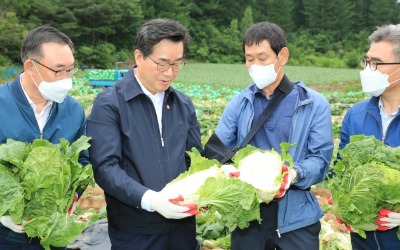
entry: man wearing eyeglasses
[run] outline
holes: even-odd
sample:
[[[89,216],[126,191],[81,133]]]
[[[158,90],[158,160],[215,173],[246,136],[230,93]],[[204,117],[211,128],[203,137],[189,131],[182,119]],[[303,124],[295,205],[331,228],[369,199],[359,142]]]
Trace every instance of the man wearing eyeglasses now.
[[[96,182],[104,190],[107,204],[108,230],[113,250],[135,249],[140,250],[161,250],[165,249],[184,250],[200,249],[196,239],[195,209],[191,210],[187,207],[172,202],[180,193],[167,193],[162,190],[166,185],[189,167],[190,159],[185,152],[195,147],[201,151],[200,129],[193,103],[188,96],[176,90],[170,86],[185,64],[184,55],[190,38],[186,28],[176,21],[169,19],[153,19],[141,26],[137,33],[134,55],[136,64],[123,78],[97,96],[87,123],[88,135],[92,137],[90,152]]]
[[[350,136],[358,134],[363,134],[369,136],[373,136],[380,140],[385,144],[392,147],[396,147],[400,146],[400,113],[399,109],[400,105],[400,24],[379,27],[369,36],[370,44],[370,48],[366,55],[361,59],[361,66],[365,69],[360,72],[362,88],[362,90],[373,97],[356,104],[348,110],[343,121],[341,131],[341,141],[338,149],[343,149],[349,142]],[[353,250],[388,249],[400,249],[400,241],[397,235],[400,223],[400,211],[391,211],[381,207],[380,215],[378,215],[377,230],[366,232],[366,239],[355,233],[351,233],[351,239]]]
[[[85,114],[81,105],[75,100],[67,95],[72,87],[72,75],[76,71],[73,53],[74,46],[71,40],[62,32],[52,27],[41,26],[30,31],[23,40],[22,44],[21,55],[24,71],[12,82],[6,83],[0,87],[0,144],[5,143],[7,139],[31,143],[34,139],[45,139],[56,145],[62,137],[71,143],[85,134]],[[6,214],[0,217],[0,249],[25,249],[29,250],[44,249],[40,246],[38,238],[28,238],[19,220],[15,222]],[[83,165],[87,165],[89,161],[88,152],[83,150],[78,161]],[[71,206],[67,214],[71,215],[75,206],[76,200]],[[66,249],[64,248],[51,248],[55,249]]]

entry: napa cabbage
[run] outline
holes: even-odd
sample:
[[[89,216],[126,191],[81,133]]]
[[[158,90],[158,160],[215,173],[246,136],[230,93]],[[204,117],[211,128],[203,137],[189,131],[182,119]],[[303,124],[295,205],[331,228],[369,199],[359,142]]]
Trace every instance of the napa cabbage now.
[[[374,137],[361,135],[355,135],[350,138],[350,143],[345,146],[339,153],[340,157],[333,169],[334,175],[328,179],[328,186],[332,193],[333,201],[332,209],[335,215],[346,223],[354,228],[361,236],[365,237],[365,231],[370,231],[378,229],[376,225],[378,212],[381,208],[385,208],[394,211],[400,212],[400,147],[390,147],[383,144]],[[398,234],[400,239],[400,230]]]
[[[258,197],[262,202],[268,203],[280,192],[280,188],[283,182],[283,177],[288,172],[282,172],[282,166],[285,164],[289,166],[289,169],[293,167],[293,161],[291,156],[287,152],[290,146],[288,143],[281,143],[281,155],[273,149],[271,150],[262,150],[249,145],[238,152],[233,159],[233,163],[240,173],[239,179],[251,185],[256,188]]]
[[[279,190],[282,184],[282,167],[283,163],[280,156],[277,152],[272,150],[273,151],[259,152],[254,152],[244,158],[238,162],[238,169],[240,172],[240,180],[248,183],[255,187],[257,190],[258,197],[263,201],[267,203],[271,201],[279,192]]]
[[[204,157],[194,148],[188,152],[191,159],[191,167],[168,184],[163,190],[167,192],[182,195],[185,199],[179,204],[196,203],[200,207],[200,211],[214,218],[215,213],[219,215],[217,219],[219,224],[231,231],[238,227],[242,229],[248,227],[251,221],[260,221],[259,203],[264,202],[270,202],[278,192],[283,181],[282,164],[288,164],[292,163],[292,159],[290,155],[286,153],[290,145],[286,143],[282,143],[281,148],[284,153],[280,154],[273,150],[268,151],[259,149],[249,145],[239,150],[233,158],[233,165],[221,165],[217,160],[210,160]],[[227,173],[240,171],[239,178],[231,178]]]
[[[320,219],[321,227],[321,229],[319,235],[319,249],[322,250],[345,250],[352,249],[351,244],[350,235],[346,233],[346,234],[340,232],[336,232],[332,229],[331,225],[334,223],[331,220],[327,222],[323,219]]]
[[[185,199],[178,204],[196,203],[202,213],[210,215],[219,214],[218,221],[231,232],[237,227],[242,228],[247,228],[250,222],[255,220],[260,221],[259,204],[259,200],[257,197],[255,188],[249,184],[237,179],[231,178],[225,175],[218,161],[214,160],[210,160],[204,157],[194,147],[192,151],[188,151],[191,161],[191,166],[188,171],[184,172],[174,180],[167,184],[163,191],[175,194],[181,194]]]
[[[78,162],[80,152],[89,148],[89,137],[83,136],[71,144],[66,139],[60,139],[60,144],[53,144],[46,140],[37,139],[30,143],[21,142],[8,139],[5,143],[0,145],[0,201],[0,215],[10,215],[14,222],[23,224],[24,229],[29,237],[39,237],[41,245],[46,249],[50,249],[50,245],[57,247],[64,247],[73,242],[81,233],[86,225],[67,215],[68,208],[72,204],[74,195],[77,190],[82,191],[90,184],[94,186],[93,172],[90,164],[84,167]]]

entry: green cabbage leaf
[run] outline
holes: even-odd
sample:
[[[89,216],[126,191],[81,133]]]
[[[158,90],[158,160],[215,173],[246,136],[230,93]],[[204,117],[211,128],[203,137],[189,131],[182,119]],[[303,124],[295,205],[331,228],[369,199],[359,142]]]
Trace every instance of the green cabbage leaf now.
[[[383,144],[374,137],[361,135],[355,135],[350,138],[350,143],[339,152],[340,157],[334,168],[334,175],[328,181],[328,188],[332,191],[333,203],[332,208],[335,215],[346,223],[354,228],[361,236],[365,237],[365,231],[372,231],[377,229],[377,225],[373,224],[377,221],[377,216],[381,208],[385,208],[393,211],[400,212],[400,147],[390,147]],[[400,240],[400,230],[398,234]]]
[[[53,144],[46,140],[36,139],[31,144],[8,139],[6,143],[0,145],[0,200],[0,216],[9,215],[15,223],[21,223],[29,237],[39,237],[41,245],[46,249],[50,249],[50,245],[57,247],[64,247],[73,242],[81,233],[85,227],[85,224],[75,220],[66,214],[73,201],[75,192],[84,190],[88,184],[94,185],[93,172],[90,164],[84,167],[78,162],[80,152],[89,148],[89,137],[83,136],[71,144],[66,139],[60,139],[60,144]]]

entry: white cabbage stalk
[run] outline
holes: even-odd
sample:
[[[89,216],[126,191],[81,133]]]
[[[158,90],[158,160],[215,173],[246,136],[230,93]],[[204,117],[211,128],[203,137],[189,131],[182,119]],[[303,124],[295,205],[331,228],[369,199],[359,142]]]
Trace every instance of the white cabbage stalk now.
[[[221,169],[217,166],[213,166],[209,168],[189,175],[184,178],[177,181],[174,181],[166,185],[162,190],[172,194],[178,194],[182,195],[185,199],[182,203],[181,201],[180,204],[184,204],[194,202],[198,199],[198,194],[196,194],[199,189],[203,185],[207,178],[212,177],[217,177],[223,174]]]
[[[269,203],[279,192],[280,187],[282,183],[282,166],[283,164],[280,156],[277,152],[273,151],[267,151],[265,152],[255,152],[243,158],[239,163],[239,167],[240,175],[239,179],[248,183],[255,187],[257,190],[258,197],[264,202]]]

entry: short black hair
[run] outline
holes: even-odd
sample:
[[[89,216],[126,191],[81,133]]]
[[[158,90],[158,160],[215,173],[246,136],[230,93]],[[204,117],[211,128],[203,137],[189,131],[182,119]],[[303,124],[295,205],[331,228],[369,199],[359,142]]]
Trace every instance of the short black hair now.
[[[161,18],[157,19],[153,19],[143,24],[139,29],[137,33],[135,44],[135,48],[141,51],[144,57],[146,57],[152,53],[155,45],[164,39],[168,39],[174,42],[178,42],[182,41],[184,45],[184,52],[186,52],[191,38],[186,28],[181,24],[177,21],[171,19],[165,18]]]
[[[245,33],[243,37],[243,52],[246,46],[250,46],[254,44],[259,44],[266,39],[277,56],[282,48],[287,46],[287,42],[286,35],[282,28],[277,25],[273,23],[267,22],[261,22],[252,25]]]

